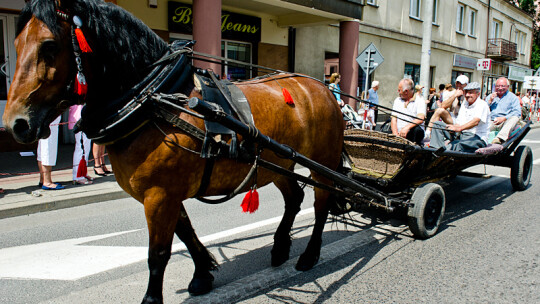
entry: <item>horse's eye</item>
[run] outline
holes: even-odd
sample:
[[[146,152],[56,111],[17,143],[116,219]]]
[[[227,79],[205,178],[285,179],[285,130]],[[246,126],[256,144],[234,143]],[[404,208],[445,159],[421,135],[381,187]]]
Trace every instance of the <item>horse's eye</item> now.
[[[58,53],[59,49],[58,43],[56,41],[52,40],[45,40],[41,45],[40,50],[40,54],[46,58],[47,59],[53,59],[56,54]]]

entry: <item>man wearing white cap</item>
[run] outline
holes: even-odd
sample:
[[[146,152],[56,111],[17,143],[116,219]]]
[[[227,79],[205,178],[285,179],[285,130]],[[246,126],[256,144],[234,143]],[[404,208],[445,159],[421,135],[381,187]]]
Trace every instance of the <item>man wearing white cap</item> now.
[[[456,88],[450,96],[446,95],[442,96],[442,100],[441,107],[436,110],[433,115],[428,124],[428,127],[426,133],[426,137],[430,136],[431,127],[433,124],[441,119],[446,123],[452,123],[453,119],[459,114],[460,105],[463,100],[464,93],[463,88],[468,85],[469,80],[467,76],[463,75],[459,75],[456,79]]]
[[[430,147],[435,148],[445,147],[445,140],[451,141],[446,147],[447,150],[466,152],[473,152],[479,148],[486,147],[489,131],[489,124],[490,110],[488,104],[479,97],[480,93],[480,84],[476,82],[472,82],[464,88],[465,94],[465,98],[455,120],[451,123],[447,124],[443,122],[435,122],[433,128],[431,138]]]
[[[370,104],[369,103],[369,108],[374,110],[374,118],[375,123],[376,123],[378,115],[378,109],[377,107],[379,103],[379,99],[377,91],[378,91],[379,87],[379,81],[373,81],[371,85],[371,87],[368,91],[367,100]]]

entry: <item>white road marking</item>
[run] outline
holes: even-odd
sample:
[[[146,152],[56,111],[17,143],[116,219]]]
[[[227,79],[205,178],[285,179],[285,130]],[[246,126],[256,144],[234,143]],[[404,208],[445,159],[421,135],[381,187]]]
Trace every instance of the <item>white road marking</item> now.
[[[147,249],[142,247],[119,247],[78,245],[80,244],[133,232],[139,230],[131,230],[115,233],[72,239],[0,249],[0,278],[35,279],[66,280],[75,280],[93,274],[139,261],[140,257],[147,254]]]
[[[524,139],[520,142],[523,143],[529,143],[529,144],[533,143],[535,144],[540,143],[540,140],[534,140]]]
[[[142,261],[147,259],[148,247],[122,246],[99,246],[79,245],[89,242],[108,238],[124,234],[140,231],[140,229],[93,236],[50,242],[6,248],[0,249],[0,278],[24,279],[61,280],[75,280],[123,266]],[[277,223],[281,220],[280,216],[209,235],[199,238],[203,244],[265,226]],[[178,243],[173,245],[172,251],[174,252],[187,249],[183,243]],[[299,212],[298,216],[314,213],[313,207]]]
[[[540,158],[538,159],[537,159],[533,161],[533,165],[535,165],[540,164]]]

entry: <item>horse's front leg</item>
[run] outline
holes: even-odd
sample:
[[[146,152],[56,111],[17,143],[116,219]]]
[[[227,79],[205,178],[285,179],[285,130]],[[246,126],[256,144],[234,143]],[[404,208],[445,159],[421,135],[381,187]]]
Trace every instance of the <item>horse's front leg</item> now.
[[[175,230],[177,235],[186,246],[191,255],[195,265],[195,270],[193,278],[189,285],[188,290],[190,294],[195,296],[205,294],[212,290],[214,277],[210,272],[212,270],[217,270],[218,265],[214,257],[200,241],[197,236],[192,226],[186,211],[183,205],[181,205],[180,215]]]
[[[147,291],[142,302],[143,304],[158,303],[163,303],[163,297],[162,293],[164,273],[166,266],[171,255],[171,246],[178,217],[179,217],[181,204],[173,200],[167,200],[163,193],[163,189],[159,189],[155,191],[147,191],[144,201],[145,214],[147,222],[149,234],[149,242],[148,265],[150,273]]]

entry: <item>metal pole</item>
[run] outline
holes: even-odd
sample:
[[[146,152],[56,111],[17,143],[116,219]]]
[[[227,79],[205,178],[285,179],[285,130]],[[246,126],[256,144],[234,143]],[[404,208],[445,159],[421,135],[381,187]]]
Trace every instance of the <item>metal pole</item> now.
[[[369,73],[371,62],[371,50],[367,50],[368,54],[366,68],[365,82],[364,91],[365,93],[364,98],[367,98],[368,90],[368,85]],[[361,105],[364,107],[364,117],[362,125],[363,130],[365,127],[366,113],[365,104]]]
[[[431,45],[432,30],[433,8],[433,0],[426,0],[424,8],[424,14],[422,46],[421,61],[420,72],[420,85],[427,89],[423,91],[423,95],[427,100],[429,88],[432,86],[429,82],[430,65]]]

